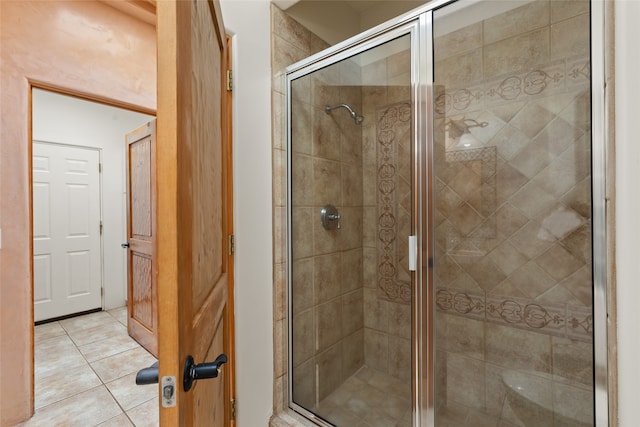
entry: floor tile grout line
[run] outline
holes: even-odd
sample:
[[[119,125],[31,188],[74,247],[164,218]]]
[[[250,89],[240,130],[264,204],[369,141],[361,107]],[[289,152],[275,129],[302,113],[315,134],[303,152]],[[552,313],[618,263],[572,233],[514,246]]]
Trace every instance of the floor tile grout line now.
[[[96,376],[100,382],[100,385],[84,390],[51,403],[37,409],[36,412],[41,411],[51,405],[58,403],[86,392],[92,390],[102,387],[108,392],[120,409],[121,413],[103,422],[105,422],[124,414],[127,419],[135,426],[134,422],[118,400],[113,394],[105,382],[95,370],[92,364],[80,350],[78,345],[69,334],[69,330],[57,322],[65,333],[51,338],[55,338],[59,339],[65,336],[69,339],[86,364]],[[130,410],[134,409],[142,405],[156,397],[154,396],[153,398],[146,400],[131,408]],[[114,356],[133,349],[135,348],[125,350],[95,361],[103,360],[108,357]],[[108,311],[106,311],[116,322],[125,326],[126,326]],[[127,375],[112,379],[108,382],[113,382]],[[138,344],[138,348],[144,348]],[[99,425],[98,423],[94,427]]]

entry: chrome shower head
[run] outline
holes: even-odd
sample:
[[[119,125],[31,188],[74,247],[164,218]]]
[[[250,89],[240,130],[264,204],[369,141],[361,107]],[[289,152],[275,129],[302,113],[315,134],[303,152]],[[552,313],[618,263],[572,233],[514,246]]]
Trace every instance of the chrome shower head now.
[[[341,104],[337,104],[332,106],[327,105],[326,107],[325,105],[325,111],[328,115],[333,109],[339,108],[343,108],[347,109],[349,113],[354,120],[357,125],[358,123],[358,125],[362,123],[364,119],[364,117],[357,114],[348,104],[342,103]]]

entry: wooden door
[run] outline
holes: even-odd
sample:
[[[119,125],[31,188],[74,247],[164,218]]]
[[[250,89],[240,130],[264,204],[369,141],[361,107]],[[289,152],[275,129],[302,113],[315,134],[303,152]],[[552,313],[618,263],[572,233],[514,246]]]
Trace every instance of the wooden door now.
[[[33,141],[33,221],[34,321],[40,321],[102,308],[102,268],[99,158],[100,154],[97,149]]]
[[[159,377],[175,377],[177,385],[177,402],[174,407],[161,398],[160,419],[162,426],[228,426],[232,424],[233,368],[233,330],[231,228],[230,138],[228,134],[226,89],[227,49],[220,8],[217,1],[157,1],[158,60],[157,161],[157,238],[159,322]],[[191,355],[197,364],[214,361],[219,354],[226,354],[229,360],[217,378],[196,381],[187,393],[183,387],[185,361]]]
[[[156,144],[156,124],[154,120],[126,135],[127,207],[127,264],[128,334],[157,358],[157,268],[155,259],[156,226],[155,213],[156,173],[155,166]]]

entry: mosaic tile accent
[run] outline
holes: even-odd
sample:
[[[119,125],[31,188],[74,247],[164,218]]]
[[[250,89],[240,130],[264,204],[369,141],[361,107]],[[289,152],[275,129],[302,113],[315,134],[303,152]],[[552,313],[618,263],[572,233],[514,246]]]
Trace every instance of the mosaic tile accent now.
[[[404,135],[410,135],[411,115],[411,108],[409,102],[405,102],[387,106],[378,110],[376,115],[377,163],[378,168],[377,179],[378,221],[377,219],[378,285],[382,298],[392,301],[411,303],[411,289],[409,280],[403,280],[400,276],[409,277],[406,263],[402,263],[398,248],[398,227],[410,217],[410,213],[401,205],[402,195],[410,190],[411,184],[401,176],[400,171],[403,167],[397,163],[404,159],[399,159],[399,144],[403,142],[408,146],[410,141],[401,141],[400,137]]]
[[[435,304],[438,311],[478,320],[484,320],[488,322],[516,328],[529,330],[544,334],[568,338],[581,341],[592,342],[593,328],[593,315],[590,307],[577,307],[569,305],[555,304],[542,304],[535,300],[508,296],[486,295],[480,292],[441,287],[436,289]]]
[[[533,70],[523,70],[517,73],[512,73],[473,84],[460,88],[449,88],[437,87],[440,93],[436,95],[435,106],[436,116],[464,114],[483,109],[518,101],[525,101],[541,96],[547,96],[582,87],[587,87],[590,83],[590,58],[581,56],[551,62]]]

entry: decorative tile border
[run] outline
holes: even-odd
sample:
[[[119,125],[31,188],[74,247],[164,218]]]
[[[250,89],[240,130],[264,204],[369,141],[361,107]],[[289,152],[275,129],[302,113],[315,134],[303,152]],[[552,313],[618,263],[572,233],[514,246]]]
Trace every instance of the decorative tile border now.
[[[401,184],[398,174],[398,142],[395,136],[405,134],[411,123],[411,105],[407,102],[387,106],[377,111],[376,135],[377,143],[377,196],[378,200],[377,243],[378,258],[377,262],[378,278],[378,288],[381,292],[381,296],[387,300],[407,303],[411,303],[411,283],[398,279],[398,271],[403,267],[399,261],[397,235],[397,229],[401,221],[398,205],[398,194]]]
[[[590,84],[590,61],[589,57],[580,56],[554,61],[533,70],[526,70],[497,77],[459,88],[444,88],[436,84],[436,93],[435,108],[436,116],[455,115],[465,114],[474,111],[518,101],[525,101],[536,97],[547,96],[565,91],[586,87]]]
[[[593,314],[591,308],[565,305],[542,304],[534,300],[504,296],[484,295],[483,293],[451,288],[437,288],[435,302],[437,311],[469,318],[531,331],[588,342],[592,342],[593,328]]]

